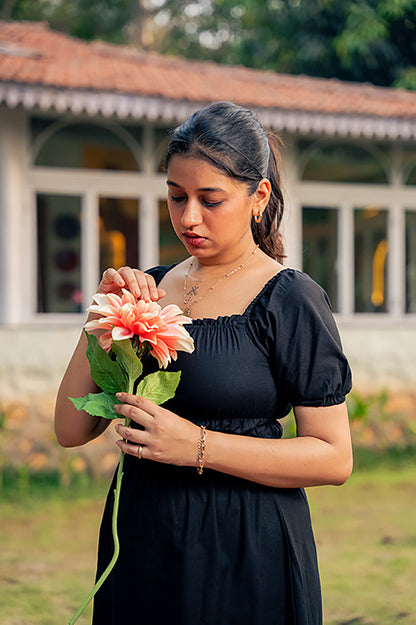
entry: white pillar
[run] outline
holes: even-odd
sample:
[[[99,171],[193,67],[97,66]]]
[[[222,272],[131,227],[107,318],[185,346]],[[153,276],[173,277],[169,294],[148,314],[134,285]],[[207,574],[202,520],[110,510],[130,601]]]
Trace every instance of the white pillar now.
[[[84,308],[90,305],[91,299],[96,292],[101,278],[99,264],[100,266],[100,254],[99,211],[98,207],[99,203],[99,198],[95,190],[90,188],[82,197],[82,249],[81,256],[83,300],[83,304]]]
[[[390,174],[390,182],[391,186],[395,191],[394,199],[390,204],[387,239],[389,252],[387,257],[388,263],[387,282],[388,280],[388,311],[394,317],[399,318],[405,313],[406,297],[406,221],[405,207],[398,199],[403,183],[403,164],[404,160],[400,146],[394,145],[392,149],[392,162]]]
[[[140,269],[145,270],[157,265],[159,262],[159,216],[158,197],[151,193],[143,193],[140,199],[139,220],[139,256],[140,260],[139,265]]]
[[[338,257],[337,259],[338,271],[339,312],[347,317],[354,312],[354,292],[355,272],[354,249],[354,208],[348,201],[344,201],[340,208],[338,226]]]
[[[283,166],[281,174],[283,181],[283,188],[285,199],[285,211],[281,227],[284,242],[286,257],[284,261],[284,266],[302,269],[302,207],[296,192],[297,183],[298,179],[297,156],[295,147],[292,145],[284,149],[283,158]]]
[[[18,322],[27,316],[28,311],[23,310],[23,302],[27,300],[27,294],[22,292],[25,284],[24,275],[24,263],[27,252],[24,243],[24,231],[28,226],[24,218],[25,186],[28,152],[27,147],[28,141],[27,114],[22,110],[10,110],[5,107],[0,107],[0,286],[0,322],[6,324]]]

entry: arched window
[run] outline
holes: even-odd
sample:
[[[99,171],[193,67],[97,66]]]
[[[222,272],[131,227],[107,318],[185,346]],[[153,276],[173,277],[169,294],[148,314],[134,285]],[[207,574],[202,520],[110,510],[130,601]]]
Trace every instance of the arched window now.
[[[36,227],[38,251],[37,312],[68,313],[81,311],[85,298],[83,277],[89,258],[83,258],[83,242],[86,227],[91,228],[91,222],[83,218],[83,191],[74,189],[73,193],[57,190],[57,185],[51,192],[37,192],[36,197]],[[57,171],[75,168],[111,172],[115,181],[118,172],[138,172],[140,168],[142,131],[140,127],[126,127],[116,124],[69,123],[64,120],[34,118],[31,123],[32,137],[32,159],[35,167],[50,168],[50,179],[67,173]],[[119,267],[125,265],[138,266],[139,256],[139,219],[140,197],[129,196],[119,188],[112,194],[97,192],[97,220],[96,229],[99,245],[98,268],[100,272],[110,266]]]
[[[383,184],[388,184],[387,176],[381,163],[371,152],[359,146],[351,144],[320,144],[307,146],[301,143],[299,147],[304,160],[304,167],[300,178],[305,181],[314,181],[348,183]]]
[[[34,165],[45,167],[76,168],[124,171],[139,171],[138,158],[133,151],[132,146],[141,142],[141,128],[133,128],[126,129],[120,126],[113,128],[86,123],[73,123],[65,125],[61,122],[57,124],[45,119],[32,118],[32,136],[34,148]]]

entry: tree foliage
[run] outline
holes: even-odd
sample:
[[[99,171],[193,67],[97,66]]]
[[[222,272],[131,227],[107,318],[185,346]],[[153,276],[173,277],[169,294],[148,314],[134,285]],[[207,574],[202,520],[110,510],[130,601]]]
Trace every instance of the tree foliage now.
[[[156,43],[160,51],[167,53],[177,53],[194,58],[211,59],[222,63],[237,64],[295,74],[305,74],[323,77],[337,77],[344,80],[367,81],[380,85],[416,88],[416,0],[241,0],[237,2],[233,0],[192,0],[179,3],[175,0],[165,0],[162,9],[166,25],[163,33],[156,31]]]
[[[395,86],[416,89],[416,0],[95,0],[0,0],[2,16],[17,19],[46,19],[52,27],[89,40],[99,38],[115,42],[129,42],[154,51],[197,59],[207,59],[226,64],[242,64],[249,67],[324,77],[337,77],[344,80],[368,81],[378,85]]]
[[[135,0],[0,0],[0,17],[4,19],[45,21],[49,23],[52,29],[64,32],[79,38],[89,40],[101,39],[107,41],[117,43],[124,43],[128,40],[130,24],[134,23],[138,18],[138,10],[141,4]]]

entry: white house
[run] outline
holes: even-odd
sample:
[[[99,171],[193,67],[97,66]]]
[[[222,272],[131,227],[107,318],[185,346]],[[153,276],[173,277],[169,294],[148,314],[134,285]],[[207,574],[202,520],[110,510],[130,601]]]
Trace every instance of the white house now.
[[[305,270],[324,286],[331,298],[345,348],[352,364],[356,389],[373,392],[383,387],[411,391],[416,383],[416,93],[341,82],[164,57],[114,45],[79,41],[49,29],[44,23],[0,21],[0,401],[52,398],[82,325],[83,315],[104,266],[130,264],[144,268],[181,259],[184,251],[176,241],[168,219],[162,163],[169,130],[198,107],[214,100],[230,100],[252,107],[264,124],[284,137],[283,158],[288,209],[284,227],[288,265]]]

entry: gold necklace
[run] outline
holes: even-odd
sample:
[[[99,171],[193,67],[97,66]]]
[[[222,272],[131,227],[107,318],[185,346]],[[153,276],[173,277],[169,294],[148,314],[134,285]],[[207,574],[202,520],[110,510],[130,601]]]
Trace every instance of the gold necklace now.
[[[198,296],[197,295],[201,282],[200,278],[196,279],[195,285],[188,290],[188,280],[189,274],[192,269],[195,258],[192,259],[188,272],[185,273],[184,284],[184,293],[183,298],[184,306],[183,311],[186,316],[190,316],[191,312],[191,307],[205,297],[210,292],[221,282],[246,266],[258,249],[258,245],[256,245],[247,260],[242,263],[230,271],[226,273],[214,282],[202,295]]]

